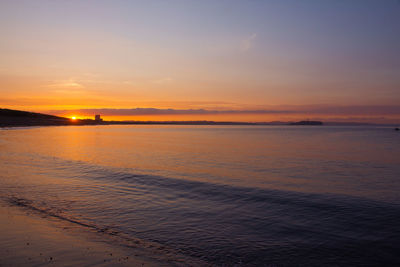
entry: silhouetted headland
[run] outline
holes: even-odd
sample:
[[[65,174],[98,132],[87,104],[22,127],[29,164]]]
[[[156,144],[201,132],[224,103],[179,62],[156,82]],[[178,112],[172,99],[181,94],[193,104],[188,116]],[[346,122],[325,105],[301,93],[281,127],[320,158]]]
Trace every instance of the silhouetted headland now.
[[[35,126],[50,126],[73,125],[85,125],[100,124],[94,120],[73,120],[68,118],[51,115],[31,112],[15,110],[5,109],[0,109],[0,127],[12,127]]]
[[[75,119],[75,120],[68,118],[45,114],[23,111],[7,109],[0,109],[0,127],[13,127],[36,126],[54,126],[77,125],[128,125],[132,124],[163,125],[323,125],[323,122],[317,121],[282,122],[278,121],[270,122],[251,122],[209,121],[204,120],[200,121],[104,121],[100,119]]]

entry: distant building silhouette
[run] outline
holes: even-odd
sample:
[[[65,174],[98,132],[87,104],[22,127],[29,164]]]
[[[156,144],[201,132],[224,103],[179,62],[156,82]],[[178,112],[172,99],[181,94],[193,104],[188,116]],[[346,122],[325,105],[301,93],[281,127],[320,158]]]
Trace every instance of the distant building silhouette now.
[[[103,120],[100,115],[95,115],[95,121],[98,122],[102,122]]]

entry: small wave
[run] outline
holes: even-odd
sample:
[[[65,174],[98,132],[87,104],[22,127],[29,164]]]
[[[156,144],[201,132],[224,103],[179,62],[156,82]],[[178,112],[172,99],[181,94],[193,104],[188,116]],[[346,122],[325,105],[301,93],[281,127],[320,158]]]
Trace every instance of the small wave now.
[[[175,255],[186,255],[217,264],[238,264],[256,266],[266,263],[284,265],[317,265],[322,262],[326,265],[362,265],[366,263],[400,263],[400,259],[395,252],[400,248],[400,209],[399,205],[350,196],[333,194],[316,194],[279,190],[246,187],[180,179],[169,177],[137,173],[133,170],[92,165],[84,162],[67,161],[57,158],[44,158],[36,161],[37,168],[45,170],[41,174],[49,177],[83,179],[85,183],[78,182],[74,187],[61,187],[78,203],[72,203],[75,214],[59,208],[66,206],[55,201],[53,206],[44,191],[36,194],[34,200],[17,194],[8,199],[9,203],[84,227],[93,231],[122,239],[133,246],[139,246],[156,250]],[[63,193],[60,189],[55,193],[63,201]],[[378,253],[373,259],[374,252]]]
[[[60,210],[57,211],[59,212],[53,211],[57,209],[46,208],[46,209],[35,206],[33,201],[31,200],[26,199],[12,196],[13,197],[9,197],[8,202],[13,205],[16,206],[24,207],[24,208],[38,212],[46,216],[50,216],[65,221],[82,226],[93,229],[99,232],[103,232],[107,231],[107,228],[100,228],[94,225],[92,225],[73,219],[60,215]]]
[[[8,203],[13,206],[17,206],[37,213],[46,217],[54,218],[59,220],[77,225],[101,234],[107,235],[113,243],[116,243],[121,246],[138,249],[146,250],[145,255],[148,257],[152,257],[162,261],[175,262],[178,266],[183,263],[193,266],[205,266],[210,264],[205,262],[193,259],[183,255],[181,255],[172,249],[158,243],[144,240],[142,239],[129,236],[111,227],[102,227],[63,215],[61,214],[64,212],[57,208],[44,208],[37,206],[33,200],[12,196],[7,199]]]

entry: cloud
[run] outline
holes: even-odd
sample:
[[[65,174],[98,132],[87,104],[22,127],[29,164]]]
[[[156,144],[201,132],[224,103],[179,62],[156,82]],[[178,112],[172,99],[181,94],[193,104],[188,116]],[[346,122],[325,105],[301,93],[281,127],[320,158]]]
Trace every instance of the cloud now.
[[[85,115],[99,114],[111,116],[121,116],[144,115],[185,115],[234,114],[291,114],[320,115],[354,116],[376,116],[391,115],[400,116],[400,106],[366,106],[312,106],[296,106],[270,106],[273,108],[257,109],[228,109],[224,110],[208,109],[176,109],[168,108],[164,109],[154,108],[143,108],[121,109],[106,108],[92,109],[62,110],[53,110],[48,112],[59,115],[73,112],[73,113]]]
[[[113,109],[104,108],[100,109],[89,109],[67,110],[54,110],[49,113],[56,114],[64,114],[68,112],[71,113],[71,112],[84,115],[100,114],[104,115],[113,116],[120,116],[143,115],[190,115],[223,114],[280,114],[295,113],[295,111],[283,110],[217,110],[195,109],[168,109],[146,108],[122,109]]]
[[[400,106],[386,105],[388,106],[380,105],[368,105],[346,106],[335,106],[300,106],[298,110],[299,112],[311,114],[316,114],[339,115],[375,115],[373,116],[380,115],[400,115]]]
[[[48,87],[59,88],[64,88],[77,89],[81,89],[85,87],[83,85],[78,83],[74,80],[72,79],[68,79],[70,80],[56,81],[56,82],[49,85],[48,86]]]
[[[255,40],[257,36],[257,35],[258,34],[254,33],[252,34],[246,38],[241,41],[240,48],[243,51],[247,51],[252,47]]]

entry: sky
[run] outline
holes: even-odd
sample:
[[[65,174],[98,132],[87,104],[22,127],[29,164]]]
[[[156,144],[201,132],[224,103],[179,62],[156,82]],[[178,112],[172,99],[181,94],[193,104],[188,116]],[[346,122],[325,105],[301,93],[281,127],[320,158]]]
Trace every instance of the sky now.
[[[140,120],[195,120],[264,121],[313,119],[337,121],[355,121],[385,123],[400,123],[400,0],[263,0],[141,1],[115,0],[111,1],[11,0],[0,0],[0,107],[49,113],[64,116],[90,117],[100,113],[105,119]]]

